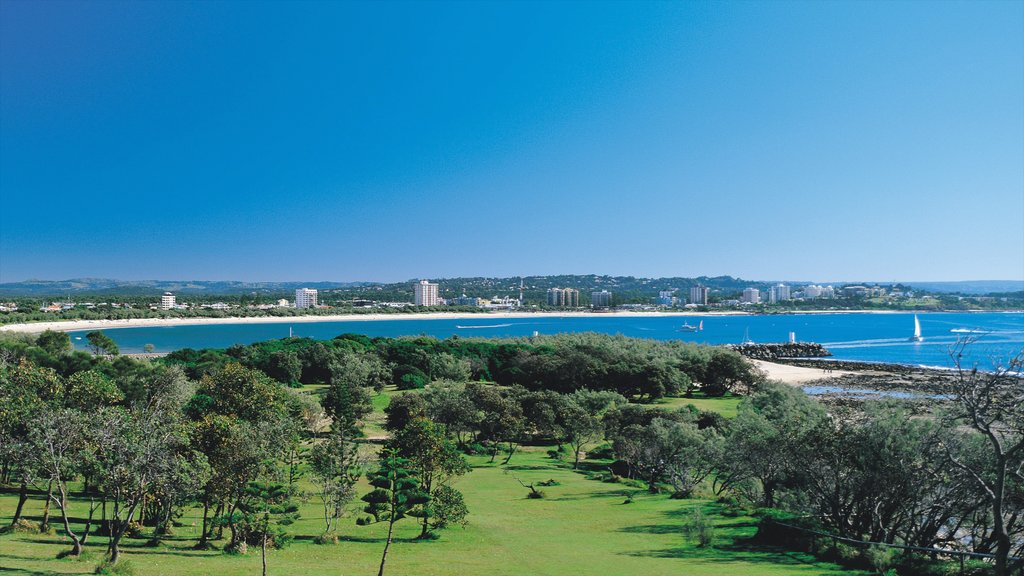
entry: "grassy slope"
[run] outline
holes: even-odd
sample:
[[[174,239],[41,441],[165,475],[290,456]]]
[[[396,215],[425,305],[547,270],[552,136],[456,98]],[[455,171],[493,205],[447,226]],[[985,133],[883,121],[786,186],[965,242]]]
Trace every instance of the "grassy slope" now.
[[[419,532],[412,518],[397,524],[397,543],[389,554],[388,573],[424,575],[461,574],[513,575],[530,574],[674,575],[855,574],[830,564],[819,563],[807,555],[749,545],[743,541],[755,532],[752,518],[722,515],[716,505],[706,500],[678,501],[663,495],[649,495],[631,487],[592,480],[545,455],[546,448],[527,448],[512,459],[511,474],[480,456],[472,458],[473,472],[457,481],[471,511],[469,526],[443,531],[441,540],[421,542],[411,540]],[[318,575],[327,574],[373,574],[377,569],[386,526],[356,526],[352,518],[342,520],[340,533],[344,539],[338,546],[317,546],[310,539],[323,530],[317,498],[312,493],[301,509],[302,518],[288,530],[297,536],[296,542],[282,551],[273,551],[268,558],[270,574]],[[132,563],[137,574],[259,574],[259,551],[243,557],[190,549],[201,519],[191,509],[177,529],[177,539],[160,548],[144,548],[141,540],[126,542],[124,558]],[[94,556],[87,561],[57,560],[55,554],[68,548],[59,534],[55,536],[25,535],[0,536],[0,570],[5,574],[90,574],[105,548],[105,539],[96,536],[87,548]],[[715,547],[701,550],[688,543],[681,530],[684,515],[695,506],[704,506],[718,529]],[[545,488],[547,499],[531,501],[512,474],[529,483],[554,478],[561,485]],[[17,499],[10,493],[0,497],[0,523],[7,524]],[[735,411],[734,400],[699,399],[704,406],[729,414]],[[40,497],[30,500],[26,513],[38,520],[41,510]],[[375,397],[374,406],[380,411],[393,391]],[[76,501],[71,511],[83,514],[86,504]],[[636,494],[632,504],[623,504],[625,492]],[[312,492],[312,486],[304,482],[302,488]]]

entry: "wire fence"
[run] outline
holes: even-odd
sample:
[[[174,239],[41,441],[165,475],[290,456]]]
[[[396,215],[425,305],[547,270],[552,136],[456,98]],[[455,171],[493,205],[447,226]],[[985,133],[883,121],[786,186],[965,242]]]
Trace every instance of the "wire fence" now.
[[[926,554],[931,558],[948,557],[959,559],[961,576],[965,573],[965,560],[969,559],[984,560],[995,560],[995,554],[936,549],[928,547],[922,547],[858,540],[808,528],[786,523],[771,519],[765,519],[766,523],[784,527],[795,531],[831,539],[834,543],[838,542],[866,548],[873,546],[882,547]],[[1024,558],[1012,556],[1008,558],[1011,568],[1011,574],[1018,576],[1024,576]]]

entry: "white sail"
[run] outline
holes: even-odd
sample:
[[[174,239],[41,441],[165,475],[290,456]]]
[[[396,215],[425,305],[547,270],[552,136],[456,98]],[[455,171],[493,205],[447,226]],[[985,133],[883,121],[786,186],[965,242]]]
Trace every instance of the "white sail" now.
[[[921,329],[919,319],[915,313],[914,320],[914,335],[908,340],[915,342],[919,342],[923,340],[921,333]]]

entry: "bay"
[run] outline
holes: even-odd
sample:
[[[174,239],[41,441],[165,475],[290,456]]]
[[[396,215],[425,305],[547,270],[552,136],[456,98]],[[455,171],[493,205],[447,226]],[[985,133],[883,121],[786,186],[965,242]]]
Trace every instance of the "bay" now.
[[[346,332],[386,337],[425,335],[437,337],[528,337],[536,333],[543,335],[580,332],[595,332],[661,340],[675,339],[714,345],[740,343],[747,338],[756,343],[786,342],[793,331],[798,341],[820,343],[832,352],[835,359],[951,368],[950,351],[959,338],[969,336],[977,340],[967,351],[966,362],[987,369],[1024,350],[1024,312],[995,312],[991,313],[920,313],[923,342],[912,342],[914,313],[841,313],[757,315],[634,316],[622,314],[603,316],[559,316],[554,314],[525,318],[510,318],[487,316],[457,319],[400,319],[279,323],[217,324],[103,329],[125,353],[142,353],[146,344],[152,344],[157,352],[167,352],[183,348],[219,348],[287,337],[290,329],[295,336],[326,340]],[[76,348],[86,349],[85,330],[70,333]],[[696,325],[702,321],[704,328],[701,332],[681,332],[682,324]]]

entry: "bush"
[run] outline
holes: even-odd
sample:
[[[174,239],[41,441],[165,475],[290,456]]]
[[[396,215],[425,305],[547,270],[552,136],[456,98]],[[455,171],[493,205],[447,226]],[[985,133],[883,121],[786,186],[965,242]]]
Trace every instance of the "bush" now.
[[[12,525],[6,526],[0,529],[0,534],[13,533],[22,533],[37,534],[41,532],[40,528],[40,524],[29,521],[25,519],[20,519]]]
[[[612,445],[605,443],[594,448],[587,452],[586,457],[588,459],[610,459],[614,458],[614,451]]]
[[[533,489],[528,493],[527,498],[532,499],[543,499],[546,495],[544,491],[540,490]]]
[[[896,563],[898,554],[897,550],[883,546],[873,545],[864,551],[864,556],[876,571],[882,574],[887,573]]]
[[[142,526],[139,522],[131,521],[128,525],[125,531],[124,536],[135,539],[142,538],[143,536],[143,530]]]
[[[687,538],[699,547],[709,547],[713,545],[715,538],[715,532],[714,527],[710,519],[705,516],[701,508],[698,506],[689,514],[683,527],[684,532]]]
[[[108,558],[99,564],[94,571],[94,574],[105,576],[135,576],[136,573],[130,561],[125,560],[121,561],[116,564],[111,564]]]
[[[314,539],[314,543],[318,545],[337,545],[339,542],[339,538],[337,534],[332,532],[333,533],[325,533],[318,536]]]

